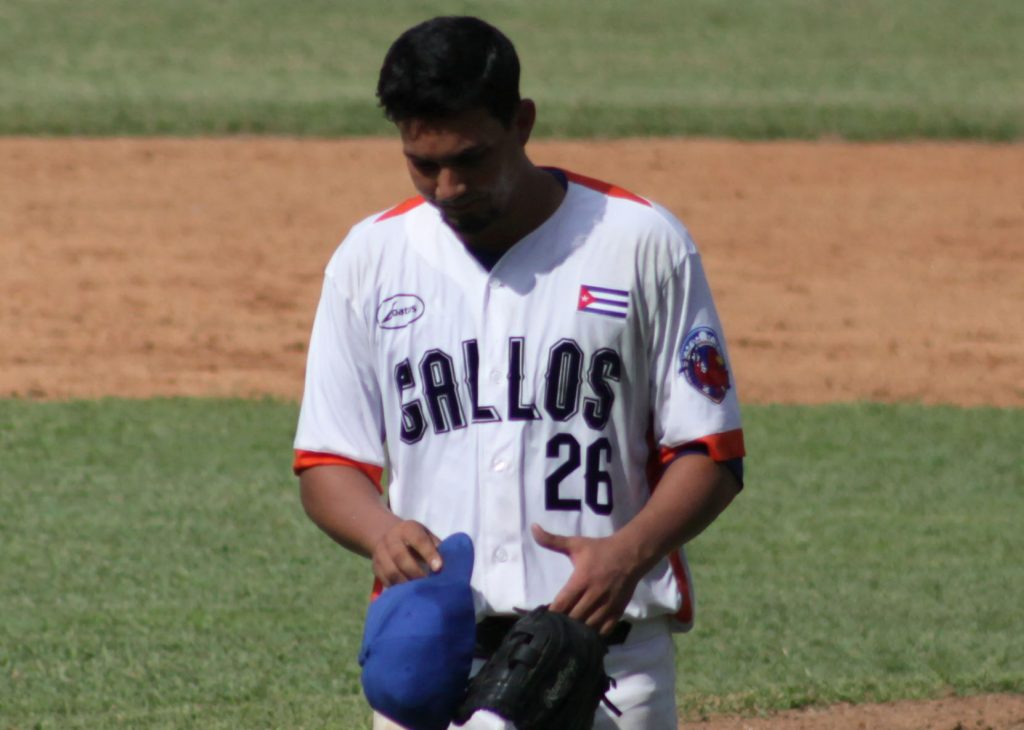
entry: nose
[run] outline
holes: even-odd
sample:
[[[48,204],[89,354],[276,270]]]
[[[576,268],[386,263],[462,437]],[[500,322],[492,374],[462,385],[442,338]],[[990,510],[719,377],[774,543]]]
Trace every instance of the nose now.
[[[466,192],[466,184],[454,169],[447,167],[442,167],[438,174],[436,186],[435,199],[440,203],[456,200]]]

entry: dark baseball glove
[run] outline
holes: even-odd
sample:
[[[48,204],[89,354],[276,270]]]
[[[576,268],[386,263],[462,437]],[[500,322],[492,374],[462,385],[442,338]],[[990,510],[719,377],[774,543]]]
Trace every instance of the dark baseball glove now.
[[[467,695],[455,714],[455,723],[462,726],[477,710],[488,710],[514,723],[518,730],[588,730],[592,727],[598,705],[603,701],[617,714],[622,714],[604,697],[612,682],[605,672],[603,662],[608,647],[598,633],[587,625],[541,606],[519,619],[481,670],[470,682]]]

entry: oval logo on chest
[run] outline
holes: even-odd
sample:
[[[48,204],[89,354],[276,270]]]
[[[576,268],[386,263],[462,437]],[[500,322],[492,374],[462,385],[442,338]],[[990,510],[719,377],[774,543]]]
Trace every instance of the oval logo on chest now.
[[[380,327],[387,329],[398,329],[403,328],[413,323],[423,315],[425,307],[423,302],[418,296],[411,294],[399,294],[383,300],[377,308],[377,321]]]

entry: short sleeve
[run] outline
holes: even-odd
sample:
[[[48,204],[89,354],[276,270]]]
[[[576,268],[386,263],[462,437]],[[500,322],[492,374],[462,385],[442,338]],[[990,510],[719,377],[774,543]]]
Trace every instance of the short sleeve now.
[[[704,444],[715,459],[721,461],[744,456],[740,414],[733,375],[724,334],[700,258],[691,241],[687,240],[686,251],[675,265],[669,278],[661,283],[653,313],[649,354],[655,440],[660,449],[672,449],[696,442]]]
[[[374,369],[375,359],[370,337],[370,330],[359,308],[354,306],[351,293],[341,290],[338,280],[327,270],[310,340],[303,398],[294,445],[296,450],[337,455],[365,464],[383,466],[385,462],[383,412],[379,382]]]

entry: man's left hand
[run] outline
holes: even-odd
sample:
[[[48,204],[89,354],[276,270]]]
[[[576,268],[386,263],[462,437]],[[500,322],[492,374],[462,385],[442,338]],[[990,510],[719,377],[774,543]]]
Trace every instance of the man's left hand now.
[[[603,538],[555,535],[535,524],[531,527],[534,540],[543,547],[567,556],[573,564],[573,574],[549,606],[550,611],[566,614],[589,625],[604,635],[609,634],[623,614],[643,573],[641,566],[631,550],[614,536]]]

